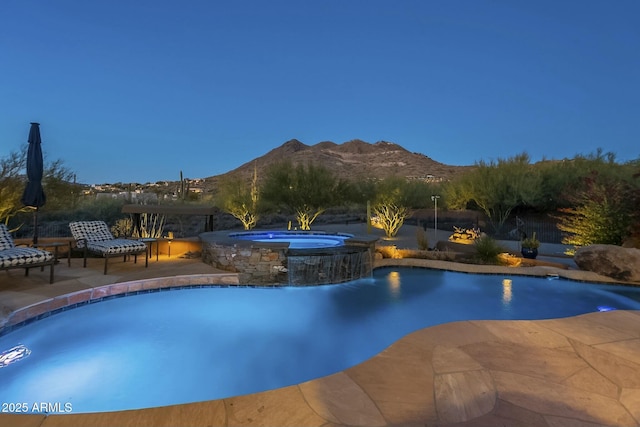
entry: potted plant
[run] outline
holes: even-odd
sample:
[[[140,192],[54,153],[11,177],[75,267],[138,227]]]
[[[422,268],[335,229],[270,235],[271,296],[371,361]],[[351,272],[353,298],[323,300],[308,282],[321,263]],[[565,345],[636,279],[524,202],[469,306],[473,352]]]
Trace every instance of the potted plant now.
[[[536,237],[535,231],[532,236],[533,237],[525,238],[521,241],[521,253],[524,258],[535,259],[538,254],[538,248],[540,245],[540,241]]]

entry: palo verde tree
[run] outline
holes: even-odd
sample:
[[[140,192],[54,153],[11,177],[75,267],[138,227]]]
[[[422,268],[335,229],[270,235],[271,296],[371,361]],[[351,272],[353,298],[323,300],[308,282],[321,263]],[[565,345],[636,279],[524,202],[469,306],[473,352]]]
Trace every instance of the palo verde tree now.
[[[446,186],[448,206],[454,208],[464,208],[470,204],[474,204],[486,214],[492,226],[496,231],[500,231],[502,227],[515,207],[535,206],[541,195],[540,186],[541,178],[531,163],[528,154],[524,153],[511,158],[488,162],[482,161],[478,162],[475,169],[466,173]]]
[[[47,195],[47,203],[45,206],[47,211],[54,211],[73,208],[77,205],[78,200],[80,196],[81,186],[74,182],[74,173],[64,165],[61,160],[56,160],[47,164],[44,170],[43,179],[43,187]]]
[[[21,198],[25,183],[21,176],[22,171],[24,170],[26,159],[26,149],[19,152],[12,151],[5,157],[0,159],[0,221],[5,224],[8,224],[9,219],[18,213],[28,209],[21,204]]]
[[[220,208],[241,221],[245,230],[249,230],[255,227],[259,218],[258,208],[259,194],[257,175],[257,168],[254,167],[254,173],[251,182],[247,183],[244,179],[238,177],[234,178],[225,178],[219,183],[217,202]]]
[[[0,159],[0,222],[7,224],[12,217],[32,210],[32,207],[25,207],[20,200],[26,184],[26,159],[27,147],[23,146],[19,152],[13,151],[5,157]],[[45,162],[43,177],[43,187],[47,197],[47,203],[44,208],[47,212],[74,207],[80,192],[79,186],[72,182],[73,174],[69,169],[65,167],[61,160],[56,160],[52,162]]]
[[[289,160],[272,165],[267,171],[264,182],[261,188],[262,197],[272,205],[284,207],[294,213],[300,230],[310,230],[312,222],[327,209],[340,203],[342,190],[347,185],[337,178],[326,168],[322,166],[317,166],[310,163],[306,165],[301,164],[293,165]]]
[[[410,210],[408,204],[409,186],[405,178],[397,177],[389,177],[376,183],[376,193],[372,209],[373,215],[387,237],[394,237],[402,226],[405,220],[410,215]]]

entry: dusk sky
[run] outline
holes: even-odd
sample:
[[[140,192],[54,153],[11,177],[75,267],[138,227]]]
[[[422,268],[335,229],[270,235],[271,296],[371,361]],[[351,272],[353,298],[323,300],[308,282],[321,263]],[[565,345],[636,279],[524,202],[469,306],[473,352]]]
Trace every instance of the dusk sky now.
[[[640,158],[640,1],[477,0],[459,1],[404,0],[228,1],[200,0],[2,0],[0,7],[0,158],[26,145],[30,121],[40,122],[45,161],[61,159],[81,183],[178,181],[181,169],[187,178],[200,178],[227,172],[295,138],[310,146],[326,140],[341,143],[354,139],[392,142],[446,164],[468,165],[527,152],[533,160],[569,158],[602,150],[615,153],[619,162]]]

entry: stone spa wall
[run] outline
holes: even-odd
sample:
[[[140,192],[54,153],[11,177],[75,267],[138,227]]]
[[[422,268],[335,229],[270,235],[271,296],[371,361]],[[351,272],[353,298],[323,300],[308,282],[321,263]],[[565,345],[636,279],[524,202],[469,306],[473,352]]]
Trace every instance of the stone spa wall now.
[[[237,273],[239,283],[248,285],[285,286],[291,285],[300,286],[340,283],[364,277],[370,277],[372,272],[376,237],[366,236],[355,236],[345,241],[345,246],[313,249],[289,249],[289,243],[256,242],[240,240],[229,237],[230,231],[201,233],[203,262],[225,271]]]

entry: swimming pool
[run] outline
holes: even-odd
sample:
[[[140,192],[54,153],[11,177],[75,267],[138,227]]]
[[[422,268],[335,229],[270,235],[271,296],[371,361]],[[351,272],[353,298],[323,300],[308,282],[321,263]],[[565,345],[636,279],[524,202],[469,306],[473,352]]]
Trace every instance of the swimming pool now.
[[[40,402],[59,403],[58,408],[65,409],[69,403],[74,413],[141,408],[215,399],[282,387],[337,372],[370,358],[406,334],[425,327],[458,320],[475,319],[533,319],[566,317],[596,311],[601,307],[640,310],[640,289],[517,276],[464,274],[444,271],[406,268],[384,268],[375,271],[374,279],[346,284],[308,288],[208,288],[176,290],[111,299],[57,314],[18,329],[0,338],[0,352],[21,343],[32,352],[29,356],[0,370],[0,401],[32,404]]]
[[[267,243],[289,243],[289,248],[294,249],[303,249],[326,248],[335,247],[344,245],[345,240],[353,237],[353,235],[344,233],[336,233],[334,234],[324,233],[302,232],[288,231],[263,231],[259,232],[250,232],[232,233],[228,236],[233,239]]]

